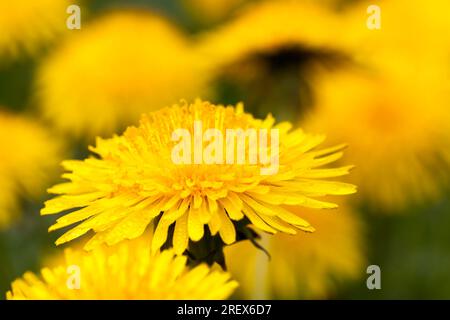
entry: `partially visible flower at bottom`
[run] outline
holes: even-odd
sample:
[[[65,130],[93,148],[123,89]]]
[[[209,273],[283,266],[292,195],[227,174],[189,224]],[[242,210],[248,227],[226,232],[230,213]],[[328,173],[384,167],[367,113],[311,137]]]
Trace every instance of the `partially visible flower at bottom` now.
[[[262,239],[261,245],[268,251],[270,257],[262,251],[255,250],[254,246],[248,241],[225,248],[225,253],[229,269],[232,275],[240,284],[237,294],[240,298],[253,299],[277,298],[292,299],[304,298],[309,299],[320,299],[330,297],[343,281],[356,280],[364,271],[364,257],[363,226],[355,213],[347,205],[341,205],[335,212],[308,210],[300,208],[296,210],[318,228],[315,233],[301,233],[294,236],[282,234]],[[245,258],[246,264],[242,264]]]
[[[88,253],[82,250],[65,249],[65,263],[54,268],[43,268],[40,277],[30,272],[25,273],[23,277],[14,281],[12,285],[12,290],[6,294],[7,299],[64,300],[81,299],[79,300],[91,299],[95,300],[110,299],[138,300],[169,299],[227,299],[237,286],[237,282],[230,279],[230,275],[220,270],[213,270],[204,263],[191,269],[186,266],[187,258],[183,256],[174,256],[173,250],[168,250],[152,255],[150,251],[150,241],[146,241],[147,237],[142,237],[136,240],[124,242],[116,247],[100,247]],[[79,276],[78,285],[76,280],[72,281],[71,277]]]

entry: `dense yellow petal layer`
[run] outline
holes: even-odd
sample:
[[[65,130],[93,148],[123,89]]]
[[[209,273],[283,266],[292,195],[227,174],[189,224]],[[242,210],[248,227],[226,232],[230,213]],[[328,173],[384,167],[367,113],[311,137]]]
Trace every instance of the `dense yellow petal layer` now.
[[[153,255],[151,254],[149,237],[144,236],[133,241],[125,242],[114,248],[103,247],[87,253],[82,250],[65,249],[65,261],[56,267],[41,269],[41,278],[28,271],[23,277],[16,280],[12,283],[12,289],[7,294],[7,299],[35,299],[39,300],[50,299],[123,299],[127,300],[156,299],[227,299],[237,286],[237,282],[230,280],[229,274],[219,270],[211,270],[208,266],[203,264],[191,269],[186,266],[187,257],[183,256],[175,256],[173,251],[169,250]]]

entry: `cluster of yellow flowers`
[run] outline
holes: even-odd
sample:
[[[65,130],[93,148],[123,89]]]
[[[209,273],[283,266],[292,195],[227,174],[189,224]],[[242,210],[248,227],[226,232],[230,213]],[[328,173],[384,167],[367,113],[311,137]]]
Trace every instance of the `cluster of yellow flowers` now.
[[[102,253],[101,245],[115,246],[127,239],[141,239],[149,224],[153,224],[155,229],[151,237],[151,245],[139,252],[143,259],[156,259],[161,247],[172,247],[176,255],[188,255],[194,264],[202,261],[223,264],[223,247],[244,239],[254,240],[256,230],[274,234],[279,233],[296,234],[296,229],[311,232],[315,229],[296,212],[299,206],[317,209],[337,207],[333,203],[315,199],[327,195],[342,195],[354,193],[356,188],[351,184],[329,181],[323,179],[346,175],[351,167],[323,168],[327,164],[334,162],[342,156],[342,146],[324,149],[316,149],[325,136],[305,134],[301,129],[292,131],[289,122],[275,125],[280,132],[280,169],[276,174],[263,176],[256,165],[226,164],[203,165],[191,164],[176,165],[172,163],[170,158],[173,147],[172,132],[179,127],[194,130],[195,121],[201,121],[207,126],[222,130],[236,128],[248,129],[269,128],[274,127],[274,119],[270,116],[263,120],[256,119],[244,112],[242,106],[218,106],[197,99],[193,104],[185,103],[144,115],[138,127],[129,127],[123,135],[107,139],[97,139],[96,146],[91,149],[98,157],[63,162],[67,171],[64,175],[69,181],[52,187],[48,191],[60,195],[46,202],[41,214],[51,214],[72,210],[61,218],[48,230],[54,230],[81,222],[58,239],[56,243],[60,244],[77,238],[92,230],[95,234],[84,247],[92,252],[91,258],[82,258],[80,262],[85,271],[99,272],[92,268],[97,265],[86,261],[98,258]],[[72,297],[66,290],[53,288],[62,285],[66,276],[63,269],[48,271],[43,269],[44,283],[29,275],[13,284],[12,298],[55,297]],[[228,283],[224,286],[206,288],[210,294],[202,297],[225,297],[235,283]],[[147,297],[172,297],[163,287],[158,294],[149,291]],[[148,280],[152,283],[163,276],[149,269]],[[129,263],[130,256],[118,254],[119,266]],[[126,279],[140,275],[127,267],[123,271],[126,275]],[[132,298],[144,298],[144,292],[131,291]],[[82,291],[76,298],[92,297],[92,293]],[[186,297],[189,293],[174,293],[173,297]],[[228,279],[226,275],[218,275],[210,278]],[[110,272],[118,272],[117,266],[112,266]],[[187,290],[193,286],[176,285]],[[85,279],[88,283],[87,291],[93,279]],[[110,291],[111,297],[116,297],[118,293]],[[43,292],[42,286],[52,293]],[[173,255],[167,254],[165,261]],[[147,269],[145,264],[138,267]]]
[[[64,153],[62,144],[53,136],[93,143],[88,158],[63,161],[64,181],[47,190],[56,197],[46,201],[41,215],[61,214],[48,231],[67,229],[56,241],[57,246],[90,235],[84,246],[66,249],[64,259],[56,267],[42,269],[41,277],[29,272],[12,283],[7,299],[227,299],[240,284],[237,296],[248,298],[282,297],[325,298],[331,294],[339,280],[357,279],[365,269],[363,226],[353,205],[365,202],[382,212],[397,212],[411,203],[438,198],[450,171],[450,114],[446,108],[449,95],[447,67],[450,41],[428,36],[450,28],[444,12],[410,6],[406,0],[379,2],[383,17],[380,31],[366,28],[368,1],[339,7],[336,1],[281,0],[267,1],[180,0],[190,13],[212,27],[192,37],[162,15],[150,11],[116,10],[89,21],[79,30],[67,33],[36,69],[34,88],[37,114],[51,130],[19,116],[0,113],[0,187],[0,228],[6,228],[20,211],[19,195],[41,196]],[[273,175],[260,175],[261,164],[176,164],[171,158],[174,145],[173,132],[181,127],[193,133],[197,120],[207,129],[279,130],[279,170]],[[258,83],[269,83],[270,91],[275,87],[271,67],[289,54],[291,73],[306,74],[312,100],[297,106],[300,111],[294,121],[277,123],[271,114],[260,120],[244,110],[243,105],[217,105],[197,98],[220,99],[216,84],[225,74],[238,82],[249,76]],[[33,53],[40,43],[55,39],[65,28],[66,1],[19,1],[10,8],[0,8],[0,15],[11,12],[0,24],[0,55],[14,56],[23,51]],[[31,9],[45,12],[40,33],[35,34]],[[79,268],[73,284],[67,271],[72,266]],[[336,197],[355,193],[357,184],[359,193],[349,201]],[[346,181],[340,181],[353,167],[357,167]],[[427,52],[427,46],[439,46],[440,51]],[[397,17],[408,15],[408,27]],[[262,247],[271,254],[271,260],[257,247]],[[114,288],[108,285],[111,278],[117,279]],[[299,84],[294,95],[303,95]],[[306,67],[297,61],[309,60]],[[414,41],[405,36],[414,34]]]

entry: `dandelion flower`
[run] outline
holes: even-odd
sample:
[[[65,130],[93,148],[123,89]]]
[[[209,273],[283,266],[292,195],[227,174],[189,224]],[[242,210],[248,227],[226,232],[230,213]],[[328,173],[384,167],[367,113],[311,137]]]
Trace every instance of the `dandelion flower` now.
[[[441,85],[417,79],[401,79],[397,76],[389,77],[388,73],[380,76],[373,72],[352,69],[331,73],[325,73],[315,82],[316,99],[315,108],[302,124],[310,130],[324,130],[331,138],[331,142],[345,140],[351,147],[346,154],[346,160],[355,164],[357,168],[351,180],[359,185],[361,198],[370,202],[374,207],[392,210],[402,209],[409,204],[435,198],[440,192],[441,183],[448,179],[450,135],[449,120],[450,115],[447,110],[448,95]]]
[[[283,106],[277,115],[286,119],[292,119],[300,108],[306,103],[310,88],[304,87],[305,95],[299,95],[298,88],[307,84],[302,69],[311,62],[337,63],[344,58],[342,54],[334,49],[333,43],[339,29],[339,23],[335,13],[328,7],[315,1],[264,1],[248,5],[235,17],[226,23],[199,36],[196,50],[210,62],[209,70],[214,80],[212,84],[217,86],[216,97],[221,98],[222,88],[227,88],[227,92],[237,93],[236,96],[246,101],[249,107],[261,116],[273,110],[273,105],[278,104]]]
[[[19,199],[27,197],[36,197],[45,193],[45,190],[58,171],[58,163],[62,158],[62,151],[60,142],[51,137],[50,133],[38,124],[29,119],[0,111],[0,186],[2,191],[0,195],[0,229],[9,225],[19,213]]]
[[[365,1],[348,8],[343,14],[342,37],[336,38],[336,45],[347,52],[365,71],[351,69],[334,75],[326,74],[319,80],[315,89],[317,93],[316,109],[305,125],[314,130],[325,129],[333,138],[344,139],[353,146],[347,155],[358,167],[354,177],[361,187],[360,195],[377,207],[394,211],[404,208],[408,204],[436,198],[441,192],[442,183],[448,180],[450,117],[447,107],[449,99],[448,67],[450,23],[446,13],[450,3],[443,1],[433,1],[426,3],[411,3],[405,0],[393,1],[380,1],[377,5],[381,11],[380,29],[374,30],[367,28],[367,8],[374,3]],[[351,117],[354,121],[348,122],[346,117]]]
[[[225,252],[230,272],[240,283],[237,293],[248,299],[275,297],[287,299],[296,299],[300,297],[308,299],[320,299],[330,297],[343,281],[355,280],[365,272],[365,263],[362,233],[362,226],[356,214],[346,205],[341,205],[336,212],[318,212],[308,209],[298,208],[294,211],[307,219],[318,229],[313,233],[302,233],[295,236],[280,234],[263,240],[261,244],[270,254],[270,258],[262,251],[255,250],[249,242],[242,242],[226,248]],[[246,263],[242,264],[245,259]]]
[[[197,99],[192,105],[185,103],[144,115],[139,126],[128,128],[123,135],[104,140],[99,138],[95,147],[89,149],[98,156],[81,161],[66,161],[63,165],[68,172],[63,176],[70,181],[55,186],[48,191],[60,195],[48,201],[40,213],[44,215],[69,210],[73,211],[58,219],[49,231],[79,223],[56,241],[58,245],[81,236],[91,230],[96,233],[84,247],[89,250],[101,243],[112,245],[124,239],[139,237],[150,222],[157,222],[152,247],[157,251],[169,238],[176,253],[181,255],[188,247],[189,239],[196,243],[209,233],[214,236],[218,235],[226,245],[236,241],[236,223],[252,224],[254,228],[271,233],[281,232],[295,234],[296,230],[313,231],[311,225],[300,217],[279,205],[298,205],[314,208],[334,208],[335,204],[315,199],[326,194],[344,195],[356,192],[353,185],[325,180],[347,174],[351,166],[336,168],[321,168],[341,157],[342,145],[333,148],[316,150],[317,146],[325,139],[323,135],[309,135],[300,130],[290,131],[291,127],[289,123],[274,124],[274,119],[270,116],[263,120],[256,119],[243,111],[243,107],[218,106]],[[171,139],[175,129],[184,128],[192,133],[195,121],[202,121],[204,130],[214,127],[224,133],[226,129],[250,129],[275,128],[279,130],[279,170],[275,175],[261,175],[262,164],[177,164],[172,161],[171,153],[177,143]]]
[[[188,41],[180,31],[164,18],[151,13],[132,11],[121,11],[106,15],[89,24],[84,25],[82,30],[74,34],[44,62],[37,75],[38,102],[44,117],[52,122],[58,129],[71,135],[92,137],[96,135],[110,134],[130,123],[138,120],[141,113],[154,110],[173,101],[188,97],[195,98],[201,91],[208,73],[203,71],[203,61],[195,55]]]
[[[286,1],[263,1],[263,2],[248,6],[238,16],[227,23],[200,36],[198,49],[208,56],[220,68],[243,60],[251,55],[265,53],[273,53],[281,49],[294,47],[307,50],[314,50],[331,48],[334,32],[337,28],[337,21],[332,12],[314,2]]]
[[[0,36],[0,56],[7,59],[13,58],[22,53],[34,53],[44,43],[52,41],[55,37],[66,29],[66,20],[68,16],[66,12],[67,7],[73,3],[73,1],[63,0],[43,0],[39,1],[29,0],[20,0],[12,2],[6,1],[1,1],[0,6],[0,30],[2,30]]]
[[[102,247],[88,253],[82,250],[65,249],[65,262],[55,268],[42,268],[41,277],[29,272],[12,283],[12,289],[7,294],[7,299],[60,300],[86,300],[119,299],[123,300],[186,299],[226,299],[234,290],[237,286],[236,282],[230,280],[229,274],[219,270],[214,271],[205,264],[199,265],[194,268],[188,268],[186,264],[187,258],[183,256],[174,256],[173,250],[166,250],[155,255],[150,255],[150,243],[139,239],[134,241],[125,242],[117,247],[112,248]]]

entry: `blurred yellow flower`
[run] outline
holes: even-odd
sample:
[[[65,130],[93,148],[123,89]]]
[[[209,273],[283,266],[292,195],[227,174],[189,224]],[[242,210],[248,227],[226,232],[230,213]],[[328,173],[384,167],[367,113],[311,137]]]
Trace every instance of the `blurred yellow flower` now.
[[[230,280],[230,275],[220,270],[212,270],[205,263],[192,268],[186,266],[187,258],[183,256],[174,256],[173,250],[167,250],[152,256],[150,250],[150,241],[144,241],[150,238],[142,238],[134,241],[124,242],[115,248],[102,247],[88,253],[82,250],[65,249],[65,262],[55,268],[42,268],[40,277],[30,272],[25,273],[23,277],[16,280],[12,283],[12,289],[7,294],[7,299],[65,300],[80,299],[124,299],[128,300],[179,299],[226,299],[234,290],[237,286],[236,282]]]
[[[234,19],[227,23],[200,36],[198,40],[198,49],[210,59],[219,68],[241,61],[253,54],[272,53],[284,48],[298,48],[306,50],[319,49],[330,49],[339,23],[333,13],[323,6],[311,1],[279,0],[281,1],[265,1],[248,6]]]
[[[107,140],[97,139],[97,145],[91,149],[99,158],[91,157],[83,161],[76,160],[64,162],[64,168],[69,171],[63,176],[71,181],[54,186],[49,192],[60,195],[48,201],[40,213],[44,215],[69,210],[76,210],[58,219],[49,230],[55,230],[83,221],[57,240],[59,244],[78,238],[92,229],[96,233],[84,248],[90,249],[102,243],[112,245],[124,239],[139,237],[151,221],[158,221],[152,244],[154,250],[159,249],[167,240],[170,228],[174,226],[172,242],[176,253],[181,255],[188,247],[189,239],[196,242],[206,236],[205,225],[209,226],[210,233],[214,236],[218,233],[225,244],[236,242],[236,225],[238,221],[253,224],[257,229],[272,233],[281,232],[295,234],[297,228],[306,231],[314,231],[310,224],[280,205],[298,205],[314,208],[334,208],[335,204],[314,199],[329,194],[343,195],[356,192],[353,185],[323,179],[346,175],[352,166],[326,169],[322,167],[335,161],[342,156],[342,145],[327,149],[315,150],[324,139],[323,135],[307,135],[301,129],[292,131],[289,123],[274,125],[275,120],[270,116],[263,120],[256,119],[243,111],[242,104],[235,108],[214,105],[197,99],[193,104],[184,103],[142,116],[139,127],[129,127],[124,134]],[[223,132],[227,129],[279,129],[279,171],[271,175],[261,175],[262,164],[176,164],[172,159],[173,148],[176,144],[172,139],[174,130],[181,128],[193,132],[197,121],[202,121],[203,129],[216,128]]]
[[[4,111],[0,110],[0,187],[2,191],[0,195],[0,229],[9,225],[18,214],[19,210],[19,200],[28,197],[35,197],[45,194],[45,189],[59,171],[58,164],[62,157],[62,151],[61,144],[55,139],[41,126],[30,119],[7,113]]]
[[[0,62],[2,58],[8,59],[16,56],[22,53],[33,53],[44,43],[51,41],[60,33],[66,29],[66,20],[68,16],[66,12],[67,7],[75,1],[65,0],[19,0],[15,1],[0,1]]]
[[[202,88],[207,78],[207,72],[204,72],[204,61],[194,54],[186,38],[168,21],[161,17],[151,13],[134,11],[120,11],[102,17],[90,24],[84,25],[81,31],[68,38],[66,43],[46,60],[38,73],[37,88],[41,111],[46,118],[51,120],[58,129],[76,136],[86,135],[90,137],[100,134],[109,134],[133,121],[137,120],[142,112],[154,110],[171,102],[187,97],[195,98],[200,94],[205,94]]]
[[[441,184],[448,176],[450,160],[450,114],[448,110],[448,92],[438,83],[431,83],[422,79],[401,79],[398,75],[390,77],[387,71],[380,75],[373,71],[351,69],[332,73],[323,73],[315,83],[316,98],[315,107],[302,124],[310,130],[321,130],[329,135],[331,142],[346,141],[350,146],[346,154],[346,161],[350,161],[357,166],[351,179],[361,188],[359,194],[377,208],[400,209],[409,204],[438,196]]]
[[[408,53],[412,55],[426,51],[430,51],[428,45],[435,47],[435,46],[448,45],[450,26],[447,13],[450,8],[450,2],[443,0],[433,0],[425,2],[421,1],[412,3],[407,0],[387,1],[380,0],[376,4],[380,11],[379,29],[373,29],[370,25],[370,18],[374,11],[368,8],[375,3],[371,1],[362,1],[350,6],[342,12],[342,25],[343,29],[342,38],[336,39],[337,44],[342,43],[347,46],[350,50],[360,52],[366,52],[371,57],[370,51],[381,44],[385,47],[379,47],[378,50],[387,50],[408,51],[412,49],[419,51]]]
[[[376,5],[380,11],[380,29],[372,29],[367,26],[367,22],[373,11],[366,12],[370,6],[376,4],[372,1],[363,1],[349,7],[342,14],[341,36],[335,39],[335,46],[344,50],[354,58],[357,62],[390,72],[405,77],[411,76],[419,78],[424,77],[424,72],[437,81],[436,77],[444,77],[444,81],[448,82],[449,77],[450,35],[450,19],[448,19],[448,13],[450,9],[450,2],[445,0],[417,1],[413,2],[406,0],[397,0],[395,1],[377,1]],[[430,74],[431,70],[435,74]]]
[[[302,233],[294,236],[281,234],[268,238],[263,238],[261,245],[270,253],[270,258],[263,252],[255,249],[249,241],[243,242],[225,248],[225,254],[230,273],[237,279],[240,285],[237,294],[246,299],[259,299],[271,297],[290,299],[304,298],[309,299],[316,299],[329,298],[343,281],[355,280],[365,272],[364,246],[362,236],[362,226],[356,214],[346,205],[342,205],[334,212],[318,211],[298,207],[294,211],[309,220],[316,227],[317,231],[313,233]]]

